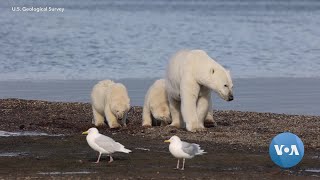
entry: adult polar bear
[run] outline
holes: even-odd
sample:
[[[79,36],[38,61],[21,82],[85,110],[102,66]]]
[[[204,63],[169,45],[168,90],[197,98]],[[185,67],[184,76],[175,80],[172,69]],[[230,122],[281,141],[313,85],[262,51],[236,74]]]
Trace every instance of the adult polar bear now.
[[[162,125],[166,125],[170,123],[171,123],[170,109],[169,106],[168,95],[166,91],[165,84],[165,79],[158,79],[151,85],[146,94],[143,109],[142,122],[142,126],[147,127],[151,127],[154,121],[155,122],[160,121]],[[210,103],[209,110],[209,111],[205,120],[205,122],[210,123],[214,125],[217,123],[213,120],[212,107]]]
[[[105,125],[104,120],[105,116],[110,128],[118,128],[121,126],[118,122],[120,119],[125,126],[127,114],[130,108],[130,99],[128,95],[126,87],[120,83],[116,83],[110,80],[104,80],[97,83],[93,88],[91,94],[92,107],[94,118],[92,123],[96,126],[100,126]]]
[[[223,99],[227,101],[233,101],[233,93],[232,91],[233,85],[229,71],[228,71],[214,60],[208,56],[206,52],[202,50],[192,50],[188,51],[180,51],[169,61],[166,73],[166,89],[167,91],[172,121],[171,126],[181,127],[182,123],[182,117],[186,125],[186,129],[189,131],[194,131],[204,129],[204,120],[208,113],[208,109],[211,102],[211,90],[215,91]]]

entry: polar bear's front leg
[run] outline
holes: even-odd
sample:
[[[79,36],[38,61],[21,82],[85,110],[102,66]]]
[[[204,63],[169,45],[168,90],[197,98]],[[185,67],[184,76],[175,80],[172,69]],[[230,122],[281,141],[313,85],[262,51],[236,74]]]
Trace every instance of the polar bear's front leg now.
[[[209,108],[207,115],[204,121],[206,123],[210,125],[211,126],[215,126],[213,127],[217,126],[217,122],[214,120],[213,115],[212,109]]]
[[[181,86],[181,109],[183,120],[185,121],[186,125],[186,129],[189,131],[193,131],[193,132],[200,128],[199,125],[198,121],[199,123],[197,112],[197,108],[196,108],[199,91],[200,89],[198,85],[197,84],[193,84],[185,83]]]
[[[196,98],[192,96],[188,96],[186,97],[182,97],[181,105],[181,109],[183,120],[185,121],[186,125],[186,129],[193,132],[197,130],[199,128],[198,123],[199,120],[198,119],[196,107]]]
[[[110,105],[106,105],[105,109],[105,113],[108,124],[110,128],[120,128],[121,126],[118,122],[116,117],[115,116],[112,112],[109,106]]]
[[[96,127],[105,125],[104,120],[104,116],[102,115],[98,112],[97,111],[92,105],[93,114],[94,118],[92,122],[92,125],[93,123]]]
[[[147,127],[151,127],[152,125],[152,121],[151,112],[149,107],[146,103],[143,108],[143,112],[142,119],[143,119],[142,126]]]
[[[178,101],[172,98],[173,97],[168,97],[169,103],[169,107],[171,115],[172,121],[173,122],[169,125],[171,126],[178,127],[176,128],[181,128],[182,120],[180,108],[180,101]]]
[[[200,96],[197,102],[197,107],[198,123],[198,128],[203,129],[204,127],[204,121],[208,113],[209,105],[210,101],[209,103],[210,96],[208,95],[204,95],[206,96]]]
[[[217,122],[214,120],[213,115],[213,110],[212,106],[213,108],[213,103],[211,98],[210,96],[209,102],[209,106],[207,115],[204,121],[206,123],[210,125],[211,126],[217,126]]]

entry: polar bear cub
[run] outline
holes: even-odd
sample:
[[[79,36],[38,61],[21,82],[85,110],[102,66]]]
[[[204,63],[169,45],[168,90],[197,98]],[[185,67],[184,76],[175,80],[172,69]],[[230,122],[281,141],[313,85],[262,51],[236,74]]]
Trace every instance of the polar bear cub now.
[[[214,60],[208,56],[206,52],[202,50],[192,50],[188,51],[180,51],[169,61],[166,72],[166,90],[168,94],[169,105],[172,119],[172,126],[181,127],[184,120],[187,131],[194,131],[204,129],[204,120],[207,115],[210,104],[211,94],[211,90],[215,91],[221,98],[227,101],[233,101],[233,85],[229,71],[228,71]]]
[[[93,88],[91,94],[91,98],[93,114],[94,116],[93,123],[96,126],[100,126],[104,125],[104,118],[105,118],[110,128],[117,128],[122,127],[117,120],[122,120],[122,122],[125,126],[127,114],[130,108],[130,100],[127,91],[126,87],[120,83],[116,83],[110,80],[104,80],[97,83]]]
[[[165,89],[165,81],[164,79],[160,79],[155,81],[153,85],[151,86],[150,87],[145,97],[145,99],[143,109],[143,119],[142,126],[152,126],[152,121],[154,118],[155,122],[159,119],[161,121],[161,125],[166,125],[171,122],[171,121],[168,98],[167,97],[167,93]]]

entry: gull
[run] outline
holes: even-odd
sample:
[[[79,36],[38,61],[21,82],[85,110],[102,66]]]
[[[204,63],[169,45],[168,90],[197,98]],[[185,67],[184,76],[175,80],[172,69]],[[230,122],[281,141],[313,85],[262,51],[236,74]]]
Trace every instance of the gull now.
[[[111,154],[115,152],[119,152],[128,153],[132,151],[128,149],[127,149],[121,144],[115,141],[111,138],[102,134],[100,134],[97,128],[90,128],[90,129],[82,133],[82,134],[87,135],[86,138],[87,141],[90,147],[96,151],[100,152],[99,153],[99,156],[96,162],[97,163],[99,163],[100,158],[102,154],[107,154],[110,158],[109,163],[113,162],[113,158],[112,158]]]
[[[168,140],[163,141],[166,142],[170,143],[169,148],[170,153],[175,157],[178,158],[177,166],[176,169],[179,169],[179,160],[182,159],[183,159],[183,165],[181,169],[182,170],[184,170],[185,161],[186,157],[188,159],[190,159],[197,155],[201,155],[207,153],[199,147],[201,146],[199,145],[194,143],[190,143],[179,140],[181,139],[177,136],[173,136]]]

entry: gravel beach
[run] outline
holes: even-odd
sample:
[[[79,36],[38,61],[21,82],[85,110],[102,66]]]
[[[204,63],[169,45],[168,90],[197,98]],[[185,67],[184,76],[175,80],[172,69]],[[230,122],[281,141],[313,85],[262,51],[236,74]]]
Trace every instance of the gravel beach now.
[[[86,144],[85,137],[80,133],[91,127],[92,114],[90,103],[48,102],[46,101],[14,99],[1,99],[0,104],[0,130],[10,132],[30,132],[47,133],[47,136],[18,136],[0,137],[1,146],[0,155],[0,177],[6,178],[10,177],[21,178],[31,177],[44,178],[48,177],[65,178],[77,177],[84,178],[96,177],[113,179],[118,178],[124,179],[137,178],[149,179],[154,178],[192,178],[206,179],[217,178],[257,178],[263,176],[267,178],[280,178],[291,176],[298,178],[307,177],[319,177],[320,161],[320,116],[291,115],[267,113],[244,112],[236,111],[214,111],[214,118],[219,126],[215,127],[208,126],[204,132],[191,133],[183,129],[157,126],[150,128],[141,128],[141,121],[142,108],[137,106],[132,108],[128,115],[128,127],[111,131],[107,126],[100,128],[100,133],[110,136],[132,150],[133,154],[115,154],[115,162],[107,164],[108,157],[103,157],[101,164],[93,164],[97,154]],[[275,135],[287,131],[297,134],[305,144],[305,155],[303,160],[300,164],[289,170],[282,170],[272,163],[268,154],[268,147],[271,140]],[[162,142],[166,139],[176,134],[183,140],[199,143],[209,153],[186,162],[186,171],[182,172],[173,170],[176,161],[168,151],[168,145]]]

